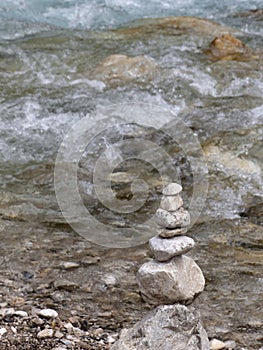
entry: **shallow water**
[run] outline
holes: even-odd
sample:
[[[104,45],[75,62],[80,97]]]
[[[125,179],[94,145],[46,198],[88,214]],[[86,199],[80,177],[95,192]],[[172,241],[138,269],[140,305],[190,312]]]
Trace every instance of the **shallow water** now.
[[[201,245],[197,254],[199,264],[207,275],[207,291],[198,299],[207,319],[205,323],[210,335],[217,334],[229,338],[233,337],[247,349],[257,349],[261,340],[252,336],[260,323],[260,298],[262,294],[262,225],[261,215],[263,202],[262,182],[263,112],[263,98],[262,59],[245,62],[231,61],[210,61],[203,51],[214,38],[213,32],[205,31],[152,29],[127,35],[127,31],[145,22],[130,22],[142,17],[158,17],[170,15],[192,15],[212,19],[224,25],[231,26],[238,37],[256,52],[263,51],[262,17],[240,16],[242,12],[260,7],[260,1],[252,1],[249,6],[243,2],[237,1],[215,3],[190,1],[184,2],[164,1],[161,5],[156,2],[129,1],[125,2],[115,1],[49,1],[41,5],[37,1],[13,0],[0,5],[0,114],[0,156],[1,172],[0,211],[2,232],[8,232],[9,222],[15,229],[10,230],[10,237],[22,221],[39,227],[64,225],[65,221],[57,204],[54,187],[54,165],[58,150],[63,138],[77,122],[86,116],[94,128],[88,131],[96,134],[96,123],[102,106],[125,103],[157,105],[180,117],[201,143],[209,172],[209,186],[205,207],[199,219],[199,225],[190,230]],[[113,142],[126,140],[127,135],[149,140],[170,154],[170,166],[159,156],[158,170],[163,170],[170,182],[173,167],[184,187],[184,201],[188,206],[194,186],[190,162],[176,143],[158,131],[148,127],[130,125],[125,127],[118,125],[118,116],[111,123],[104,121],[105,131],[96,136],[83,152],[78,171],[78,184],[82,200],[96,218],[112,227],[131,227],[135,230],[142,217],[151,215],[159,204],[161,183],[153,167],[144,162],[122,162],[113,172],[113,189],[120,200],[131,200],[130,179],[142,178],[150,185],[149,200],[140,213],[127,216],[105,209],[96,196],[92,182],[94,165],[102,152],[107,150],[106,158],[113,163],[120,156],[116,149],[111,149]],[[135,81],[111,84],[94,78],[92,73],[99,63],[111,54],[123,54],[131,56],[145,55],[154,60],[156,67],[150,79],[139,76]],[[141,124],[151,117],[142,110]],[[251,319],[254,326],[243,320]],[[160,122],[165,119],[164,113],[160,118]],[[102,233],[95,230],[95,236]],[[236,305],[238,300],[242,307]]]

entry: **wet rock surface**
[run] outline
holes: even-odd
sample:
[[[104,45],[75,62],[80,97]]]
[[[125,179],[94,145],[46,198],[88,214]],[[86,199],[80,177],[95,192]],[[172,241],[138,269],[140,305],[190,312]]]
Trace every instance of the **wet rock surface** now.
[[[148,81],[154,78],[158,73],[158,69],[157,65],[154,60],[146,57],[142,56],[129,57],[125,55],[115,54],[117,55],[112,55],[104,59],[94,70],[89,73],[90,78],[102,81],[108,86],[115,86],[128,83],[136,80],[137,82],[141,80]]]
[[[248,47],[238,39],[228,34],[224,34],[223,36],[217,37],[209,44],[209,48],[203,51],[213,60],[227,60],[246,61],[258,59],[263,56],[254,52]]]
[[[234,29],[226,26],[221,25],[213,21],[206,19],[188,16],[178,16],[178,17],[150,18],[143,19],[134,21],[130,27],[126,28],[117,29],[116,32],[122,34],[135,36],[138,35],[158,33],[169,35],[181,34],[185,32],[191,32],[199,35],[206,36],[216,35],[235,31]]]

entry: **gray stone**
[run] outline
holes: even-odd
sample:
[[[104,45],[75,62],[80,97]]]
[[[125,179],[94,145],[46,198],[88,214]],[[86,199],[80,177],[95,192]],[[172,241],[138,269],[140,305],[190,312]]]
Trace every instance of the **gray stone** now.
[[[179,228],[175,229],[164,229],[159,232],[159,236],[163,238],[169,238],[177,236],[183,235],[188,232],[187,228]]]
[[[71,262],[62,262],[61,265],[61,267],[67,270],[76,268],[80,267],[80,264],[79,263]]]
[[[175,211],[179,209],[179,208],[183,206],[183,202],[182,198],[178,195],[174,195],[176,196],[163,196],[161,200],[160,207],[160,208],[165,210],[168,211]]]
[[[219,350],[224,349],[226,345],[225,344],[225,343],[215,338],[210,341],[210,346],[211,350]]]
[[[182,191],[182,186],[176,183],[170,183],[164,187],[162,193],[164,194],[162,195],[169,196],[174,196],[178,194]]]
[[[181,255],[187,252],[193,248],[195,244],[194,240],[192,238],[185,236],[181,236],[170,238],[162,238],[158,236],[155,236],[149,240],[150,249],[151,249],[155,257],[158,261],[166,261],[176,256]]]
[[[171,228],[186,227],[190,225],[190,215],[188,211],[183,208],[181,208],[174,212],[169,212],[165,210],[159,208],[156,212],[156,216],[157,222],[161,227],[167,228]]]
[[[57,311],[56,311],[52,309],[43,309],[39,311],[38,314],[40,316],[47,318],[54,318],[58,317],[58,315]]]
[[[61,289],[69,291],[71,291],[77,288],[79,286],[74,283],[74,282],[62,279],[57,279],[59,280],[54,281],[54,285],[55,289]]]
[[[178,304],[174,305],[168,305],[160,306],[151,311],[148,315],[138,322],[130,329],[122,329],[119,340],[111,347],[111,350],[209,350],[210,348],[208,338],[206,332],[203,327],[198,314],[194,309],[181,305]]]
[[[233,350],[236,349],[237,345],[235,341],[229,340],[224,342],[225,344],[225,348],[229,350]]]
[[[190,302],[198,294],[203,291],[205,284],[205,280],[201,270],[194,260],[183,255],[174,258],[168,262],[160,262],[153,260],[142,265],[137,274],[137,280],[142,296],[148,303],[157,305],[164,304],[170,304],[178,302]]]
[[[53,336],[54,332],[53,329],[45,328],[47,329],[45,329],[41,331],[37,334],[37,337],[41,339],[48,338],[54,337]]]

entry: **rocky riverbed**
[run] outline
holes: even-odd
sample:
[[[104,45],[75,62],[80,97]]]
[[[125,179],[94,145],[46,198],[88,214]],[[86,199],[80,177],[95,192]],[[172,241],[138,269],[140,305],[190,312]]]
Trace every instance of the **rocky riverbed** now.
[[[118,333],[122,328],[131,326],[138,321],[150,310],[151,306],[141,300],[135,276],[140,266],[151,259],[151,254],[147,244],[142,246],[126,249],[106,249],[91,244],[76,234],[67,226],[56,226],[1,220],[1,268],[0,272],[1,294],[0,312],[2,333],[1,338],[1,349],[51,349],[55,348],[76,349],[109,349],[111,344],[117,339]],[[259,349],[262,344],[262,280],[261,275],[263,262],[261,253],[262,241],[262,227],[246,220],[233,222],[232,220],[198,225],[189,232],[198,244],[191,255],[203,270],[206,280],[206,289],[192,304],[200,310],[203,323],[210,339],[217,338],[223,341],[235,341],[237,349]],[[55,310],[59,316],[47,318],[40,315],[40,311],[47,308]]]

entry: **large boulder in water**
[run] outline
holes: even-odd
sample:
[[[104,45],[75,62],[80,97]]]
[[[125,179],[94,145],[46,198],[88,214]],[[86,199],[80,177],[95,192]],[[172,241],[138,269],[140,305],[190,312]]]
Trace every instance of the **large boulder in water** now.
[[[137,56],[131,57],[124,55],[117,54],[106,57],[90,74],[90,78],[102,81],[108,86],[114,86],[123,84],[128,83],[134,81],[148,81],[154,78],[158,70],[158,67],[154,60],[145,56]]]
[[[224,26],[210,20],[196,17],[186,16],[155,18],[150,18],[142,19],[129,23],[129,27],[121,28],[113,31],[121,34],[134,36],[138,35],[151,34],[159,33],[163,35],[175,35],[182,34],[188,32],[199,35],[203,36],[207,36],[211,37],[221,35],[225,33],[233,33],[238,31],[232,28]]]
[[[230,60],[243,61],[247,61],[260,58],[256,53],[255,53],[248,47],[238,39],[234,37],[229,34],[224,34],[218,37],[217,37],[210,43],[209,48],[203,51],[213,60]]]
[[[160,306],[151,311],[147,316],[137,323],[130,329],[122,329],[119,340],[111,347],[111,350],[209,350],[210,348],[207,335],[201,323],[199,316],[196,311],[185,306],[176,304],[177,305],[169,305]]]

